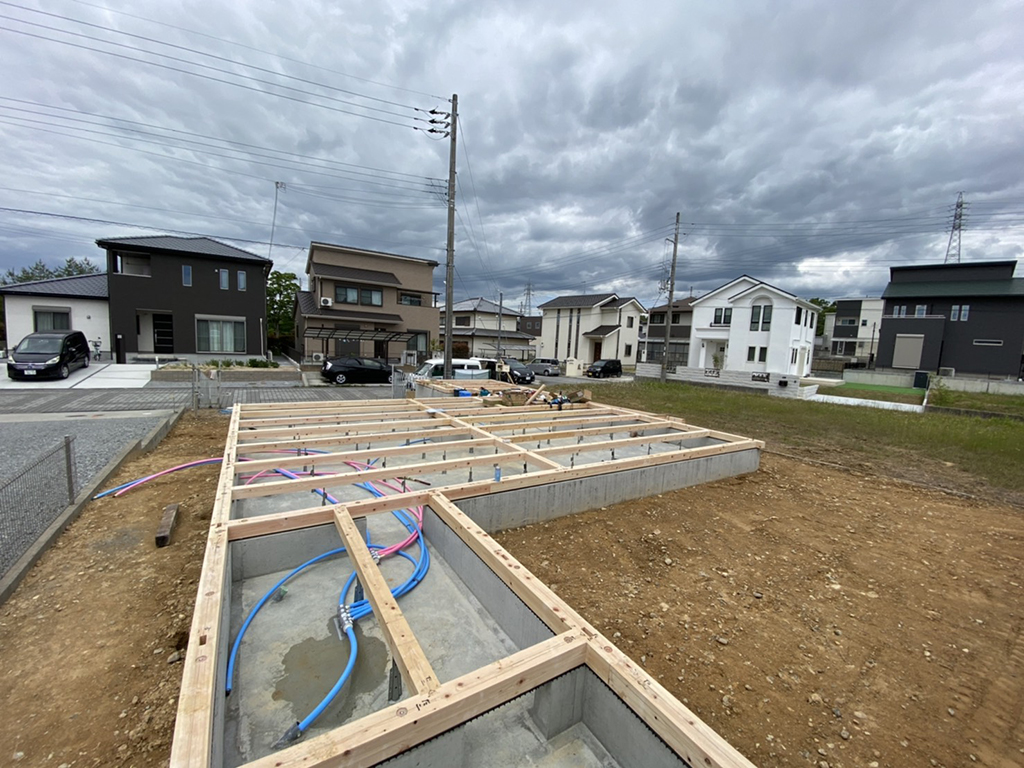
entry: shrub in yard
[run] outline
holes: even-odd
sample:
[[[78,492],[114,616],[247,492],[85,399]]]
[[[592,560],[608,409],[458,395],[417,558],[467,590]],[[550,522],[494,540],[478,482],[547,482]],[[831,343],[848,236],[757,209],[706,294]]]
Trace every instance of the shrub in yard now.
[[[261,358],[250,358],[247,362],[247,366],[251,368],[278,368],[280,367],[279,363]]]
[[[928,400],[931,405],[942,407],[951,407],[953,398],[950,390],[941,377],[934,377],[931,381]]]

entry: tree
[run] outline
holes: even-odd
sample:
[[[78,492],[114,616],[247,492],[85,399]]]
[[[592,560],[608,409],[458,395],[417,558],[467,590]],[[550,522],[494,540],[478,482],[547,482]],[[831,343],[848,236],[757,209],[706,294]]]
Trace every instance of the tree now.
[[[99,272],[99,267],[86,258],[80,260],[69,256],[61,266],[54,268],[49,267],[41,258],[29,267],[21,267],[17,272],[13,269],[8,269],[0,278],[0,285],[10,285],[27,282],[95,273]],[[3,300],[0,296],[0,339],[6,339],[5,319]]]
[[[268,343],[272,348],[282,346],[283,341],[293,336],[295,331],[294,316],[294,305],[296,296],[300,286],[298,277],[294,273],[286,272],[272,271],[268,277],[267,286],[267,319]]]
[[[49,267],[41,258],[29,267],[21,267],[17,272],[13,269],[8,269],[0,280],[0,285],[8,285],[33,281],[99,273],[99,267],[87,258],[79,259],[69,256],[61,266],[55,268]]]
[[[816,297],[809,299],[809,302],[819,308],[816,326],[816,335],[821,337],[824,333],[825,319],[825,315],[835,313],[837,307],[836,302],[826,299]]]

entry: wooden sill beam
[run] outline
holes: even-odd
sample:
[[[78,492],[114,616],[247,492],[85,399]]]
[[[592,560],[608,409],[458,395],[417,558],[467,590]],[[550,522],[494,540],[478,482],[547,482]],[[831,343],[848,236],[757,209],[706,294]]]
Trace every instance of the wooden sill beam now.
[[[359,580],[373,609],[373,614],[387,642],[409,692],[414,695],[428,696],[438,688],[439,681],[419,643],[396,601],[348,511],[343,507],[335,510],[335,524],[358,575]]]

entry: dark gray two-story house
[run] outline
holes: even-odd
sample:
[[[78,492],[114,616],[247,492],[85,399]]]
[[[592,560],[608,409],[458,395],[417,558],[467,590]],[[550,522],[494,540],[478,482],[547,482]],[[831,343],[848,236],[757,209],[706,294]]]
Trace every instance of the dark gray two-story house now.
[[[1016,260],[902,267],[891,267],[889,283],[883,294],[885,304],[878,344],[877,366],[881,368],[924,370],[946,374],[966,374],[1017,378],[1024,375],[1024,278],[1014,278]]]
[[[272,262],[268,259],[209,238],[161,235],[97,240],[97,245],[106,251],[106,263],[110,326],[114,354],[168,356],[263,356],[266,350],[266,285]]]

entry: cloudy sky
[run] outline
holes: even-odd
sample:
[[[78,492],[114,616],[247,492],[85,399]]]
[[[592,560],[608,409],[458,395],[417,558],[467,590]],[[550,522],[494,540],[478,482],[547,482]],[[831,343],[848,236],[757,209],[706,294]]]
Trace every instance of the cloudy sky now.
[[[727,0],[576,3],[468,0],[345,2],[186,0],[18,0],[0,3],[0,270],[73,256],[97,258],[96,238],[172,232],[211,235],[265,255],[270,247],[277,181],[279,190],[272,256],[279,269],[301,272],[310,239],[445,261],[448,139],[429,132],[432,109],[448,113],[453,92],[459,96],[455,298],[503,296],[513,309],[566,293],[613,291],[638,297],[648,307],[665,298],[675,213],[682,213],[677,293],[700,293],[746,272],[807,298],[879,294],[891,266],[944,260],[957,192],[966,199],[961,260],[1017,259],[1024,255],[1024,6],[1015,0],[960,2]]]

